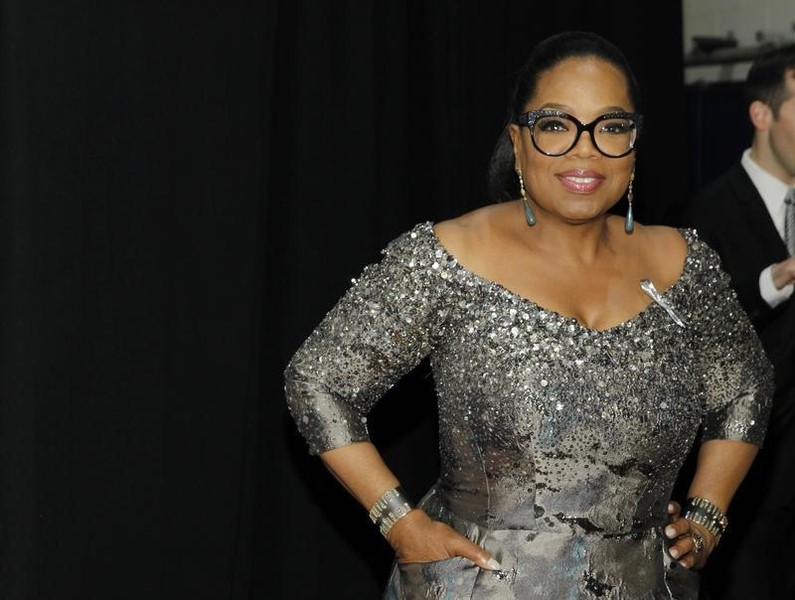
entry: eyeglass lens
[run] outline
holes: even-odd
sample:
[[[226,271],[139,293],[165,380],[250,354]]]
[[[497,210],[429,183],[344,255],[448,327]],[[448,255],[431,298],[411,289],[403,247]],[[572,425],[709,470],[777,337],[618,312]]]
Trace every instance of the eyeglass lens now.
[[[616,157],[626,154],[633,147],[636,137],[637,128],[634,119],[623,117],[613,117],[596,120],[582,130],[572,118],[562,115],[539,116],[532,130],[533,140],[539,150],[549,155],[561,155],[570,151],[576,144],[581,133],[588,129],[592,135],[592,141],[600,152],[608,156]]]

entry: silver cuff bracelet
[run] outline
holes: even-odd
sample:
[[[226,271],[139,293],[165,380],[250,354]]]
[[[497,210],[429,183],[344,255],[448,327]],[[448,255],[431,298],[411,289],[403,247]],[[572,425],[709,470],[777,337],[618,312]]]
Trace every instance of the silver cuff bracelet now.
[[[728,525],[728,520],[723,511],[708,499],[701,497],[693,497],[686,500],[682,516],[686,519],[702,526],[715,536],[715,546],[719,542]]]
[[[414,507],[402,487],[396,487],[384,493],[375,503],[369,511],[369,516],[373,523],[377,525],[382,535],[386,537],[388,533],[397,521],[408,513]]]

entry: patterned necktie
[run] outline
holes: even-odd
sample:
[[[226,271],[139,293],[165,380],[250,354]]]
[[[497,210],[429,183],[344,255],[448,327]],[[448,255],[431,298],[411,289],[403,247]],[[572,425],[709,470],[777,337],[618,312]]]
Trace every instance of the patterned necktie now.
[[[790,255],[795,255],[795,188],[790,188],[785,199],[785,239],[787,246]]]

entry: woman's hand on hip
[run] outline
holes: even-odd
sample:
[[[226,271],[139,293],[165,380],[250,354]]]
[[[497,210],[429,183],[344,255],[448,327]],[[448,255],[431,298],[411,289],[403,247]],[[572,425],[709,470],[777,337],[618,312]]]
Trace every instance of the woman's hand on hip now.
[[[469,559],[482,568],[489,570],[500,570],[500,565],[488,552],[447,525],[433,520],[422,509],[414,509],[397,521],[387,535],[387,539],[395,550],[398,563],[417,563],[443,560],[459,556]]]

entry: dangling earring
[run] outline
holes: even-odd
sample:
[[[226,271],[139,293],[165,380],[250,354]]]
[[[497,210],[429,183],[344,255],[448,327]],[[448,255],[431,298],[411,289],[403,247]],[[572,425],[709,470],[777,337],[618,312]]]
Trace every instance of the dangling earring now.
[[[634,165],[633,167],[628,187],[627,194],[628,208],[626,216],[624,229],[627,234],[631,234],[634,229],[633,200],[634,200],[633,185],[635,173]]]
[[[536,223],[536,219],[529,201],[527,197],[522,174],[520,170],[516,171],[519,181],[520,192],[523,204],[526,221],[528,226],[534,226]]]

